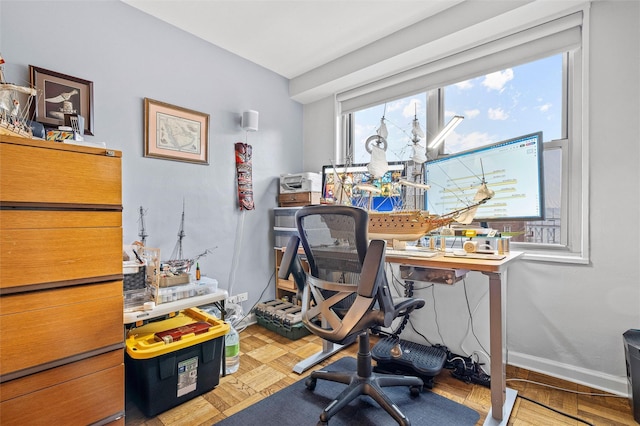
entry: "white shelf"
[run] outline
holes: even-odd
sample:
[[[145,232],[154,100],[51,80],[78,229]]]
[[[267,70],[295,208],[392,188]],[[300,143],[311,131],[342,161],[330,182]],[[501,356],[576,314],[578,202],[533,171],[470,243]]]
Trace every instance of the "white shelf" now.
[[[124,312],[124,324],[131,324],[139,321],[143,321],[155,318],[185,309],[226,300],[229,293],[225,290],[218,289],[216,292],[199,296],[191,297],[182,299],[172,302],[156,305],[152,310],[128,312]]]

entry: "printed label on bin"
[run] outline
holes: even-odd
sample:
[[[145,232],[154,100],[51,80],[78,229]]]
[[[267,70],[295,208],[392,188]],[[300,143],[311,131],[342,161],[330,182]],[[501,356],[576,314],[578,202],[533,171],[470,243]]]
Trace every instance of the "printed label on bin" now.
[[[197,384],[198,362],[198,357],[194,357],[178,363],[178,374],[177,397],[180,397],[196,390]]]

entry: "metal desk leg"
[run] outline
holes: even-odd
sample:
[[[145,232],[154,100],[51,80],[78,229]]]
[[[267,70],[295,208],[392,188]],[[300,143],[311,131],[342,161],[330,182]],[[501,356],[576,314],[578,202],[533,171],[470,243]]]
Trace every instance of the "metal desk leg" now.
[[[506,322],[504,321],[506,312],[506,271],[499,273],[483,272],[489,277],[490,341],[491,363],[491,408],[483,425],[507,425],[508,420],[515,402],[517,391],[506,388]]]
[[[308,369],[313,366],[329,357],[338,352],[348,345],[341,345],[335,344],[326,340],[323,340],[323,350],[301,361],[293,367],[293,372],[300,374]],[[322,319],[323,328],[328,326],[325,319]]]
[[[323,340],[323,350],[301,361],[294,366],[293,371],[296,373],[300,374],[329,357],[346,347],[346,345],[338,345],[328,341]]]

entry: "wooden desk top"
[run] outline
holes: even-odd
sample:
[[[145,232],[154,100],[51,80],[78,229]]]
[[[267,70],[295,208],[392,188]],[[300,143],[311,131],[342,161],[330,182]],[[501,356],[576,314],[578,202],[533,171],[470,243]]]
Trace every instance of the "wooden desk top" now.
[[[430,258],[424,257],[412,256],[410,251],[406,255],[388,254],[385,256],[386,262],[399,264],[432,268],[447,269],[466,269],[471,271],[488,272],[501,272],[506,269],[510,262],[522,256],[525,253],[512,251],[507,253],[505,259],[493,260],[469,258],[462,256],[449,257],[442,254]]]

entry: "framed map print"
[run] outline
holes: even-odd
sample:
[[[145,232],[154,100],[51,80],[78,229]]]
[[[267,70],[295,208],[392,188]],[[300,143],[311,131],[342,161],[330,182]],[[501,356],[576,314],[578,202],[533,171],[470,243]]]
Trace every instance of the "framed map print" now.
[[[144,153],[145,157],[157,158],[203,164],[208,164],[208,137],[209,115],[192,110],[145,98],[144,103],[145,122]]]

